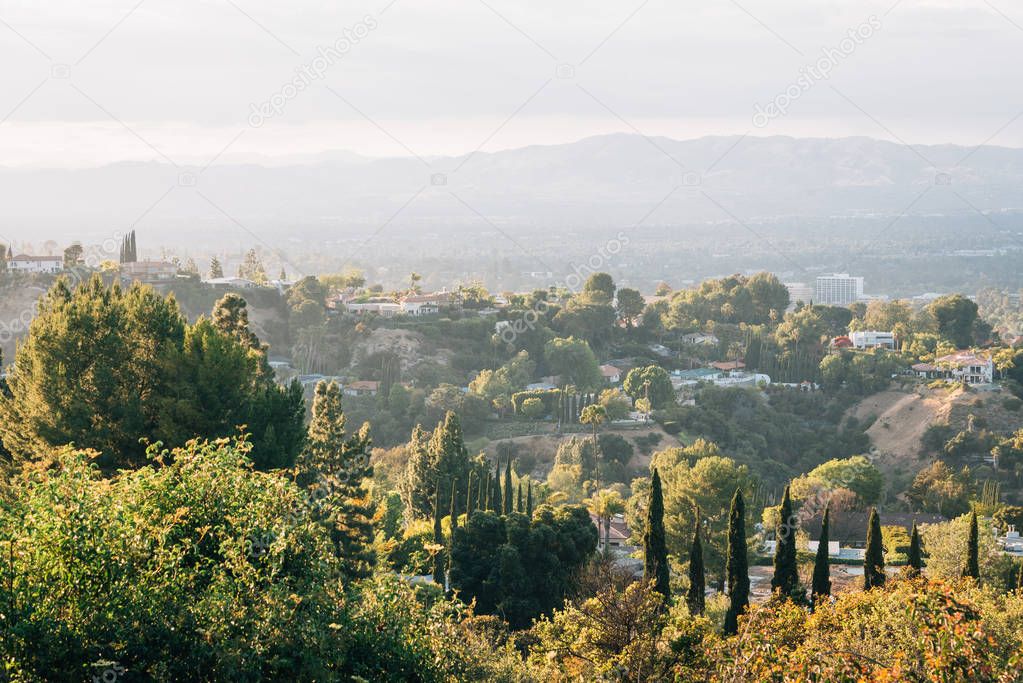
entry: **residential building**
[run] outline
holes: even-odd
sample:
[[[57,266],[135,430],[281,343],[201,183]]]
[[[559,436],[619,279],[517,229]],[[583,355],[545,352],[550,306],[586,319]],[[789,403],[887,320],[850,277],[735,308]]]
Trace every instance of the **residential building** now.
[[[864,281],[863,277],[855,277],[845,273],[817,277],[815,282],[814,303],[828,305],[847,305],[863,298]]]
[[[719,361],[710,363],[710,367],[724,372],[728,372],[738,370],[742,370],[746,367],[742,360],[731,360],[729,361]]]
[[[258,287],[257,283],[249,279],[237,277],[222,277],[218,278],[209,278],[203,282],[215,288],[229,288],[250,289]]]
[[[615,514],[611,518],[609,527],[605,528],[603,519],[591,512],[589,517],[598,530],[598,539],[597,552],[603,554],[605,550],[605,539],[608,554],[617,555],[623,554],[628,555],[639,548],[629,544],[631,531],[622,514]]]
[[[387,318],[392,317],[401,312],[401,304],[390,300],[382,300],[372,301],[364,302],[351,302],[344,304],[345,308],[347,312],[359,316],[369,314],[375,314]]]
[[[964,350],[938,358],[932,363],[919,363],[912,366],[912,370],[920,376],[926,379],[942,379],[950,383],[961,382],[972,385],[979,384],[988,384],[993,383],[994,365],[992,360],[968,350]]]
[[[33,273],[44,273],[55,274],[63,271],[63,258],[60,256],[32,256],[22,254],[11,256],[7,261],[7,268],[10,272]]]
[[[368,380],[357,380],[345,385],[343,389],[343,394],[350,396],[374,396],[378,393],[380,382]]]
[[[612,365],[605,364],[600,366],[601,373],[606,381],[612,384],[616,384],[621,381],[622,370]]]
[[[120,272],[122,279],[129,282],[136,281],[144,283],[158,283],[172,281],[177,277],[178,266],[171,262],[157,261],[138,261],[120,264]]]
[[[854,347],[858,349],[881,348],[892,350],[896,349],[896,342],[894,332],[878,331],[872,331],[854,331],[850,333],[848,337],[851,341]]]
[[[856,346],[849,336],[841,335],[833,338],[830,345],[834,349],[852,348]]]

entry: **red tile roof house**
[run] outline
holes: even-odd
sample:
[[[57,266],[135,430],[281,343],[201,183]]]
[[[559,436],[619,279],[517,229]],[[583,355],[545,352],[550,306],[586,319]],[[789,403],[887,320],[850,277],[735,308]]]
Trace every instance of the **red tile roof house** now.
[[[605,364],[600,366],[600,370],[605,380],[610,383],[615,384],[621,381],[622,370],[612,365]]]
[[[741,370],[745,368],[744,362],[740,360],[733,360],[731,361],[724,361],[714,362],[710,364],[710,367],[726,372],[736,370]]]

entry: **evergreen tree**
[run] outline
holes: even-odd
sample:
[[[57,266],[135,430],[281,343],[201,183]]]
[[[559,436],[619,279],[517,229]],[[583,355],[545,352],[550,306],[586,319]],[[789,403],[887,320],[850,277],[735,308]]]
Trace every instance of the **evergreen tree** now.
[[[908,552],[908,568],[910,576],[918,576],[922,570],[923,564],[921,541],[917,525],[914,520],[911,535],[910,544]]]
[[[967,543],[967,549],[966,566],[964,572],[964,577],[969,577],[975,579],[980,579],[979,564],[979,542],[978,519],[975,509],[971,514],[969,531]]]
[[[654,590],[662,594],[666,605],[670,599],[670,577],[664,525],[664,508],[661,481],[656,467],[652,473],[651,487],[647,509],[646,529],[644,535],[644,580],[648,582],[652,581]]]
[[[738,631],[738,617],[745,611],[749,604],[750,581],[748,574],[748,563],[745,524],[745,506],[741,490],[737,489],[732,499],[729,515],[727,541],[726,572],[728,584],[727,591],[729,603],[725,618],[724,631],[726,635],[735,635]]]
[[[224,274],[222,266],[218,258],[214,256],[211,258],[209,270],[209,278],[214,279],[223,278]]]
[[[864,590],[869,590],[874,587],[884,586],[886,578],[884,567],[884,560],[882,536],[880,521],[876,508],[871,508],[868,526],[867,545],[864,562]]]
[[[825,507],[813,573],[811,595],[812,600],[815,604],[821,599],[831,595],[831,587],[829,559],[830,521],[830,504]]]
[[[517,488],[517,498],[515,511],[519,513],[523,513],[523,495],[522,486],[520,481]]]
[[[363,484],[371,475],[369,425],[365,423],[357,434],[347,437],[345,429],[346,420],[341,405],[341,390],[338,384],[320,381],[316,386],[306,445],[298,463],[299,481],[309,489],[311,500],[315,501],[314,514],[327,523],[345,576],[354,579],[368,576],[376,558],[372,549],[373,533],[373,504]]]
[[[511,458],[509,457],[504,475],[504,514],[512,514],[514,501],[513,495],[512,472],[512,467]]]
[[[705,575],[702,544],[700,536],[700,525],[701,513],[697,507],[695,518],[694,533],[690,552],[689,571],[688,569],[689,587],[686,599],[690,614],[695,616],[703,614],[705,603]]]
[[[471,467],[469,455],[465,446],[459,419],[456,413],[448,410],[444,419],[435,429],[431,438],[429,447],[431,460],[435,463],[435,475],[443,484],[445,493],[453,480],[466,481]],[[459,512],[465,509],[464,501],[457,500],[456,505]]]
[[[526,513],[527,518],[532,518],[533,504],[531,478],[527,483]]]
[[[774,573],[771,583],[772,591],[779,591],[784,598],[793,597],[799,585],[798,567],[796,556],[796,531],[790,496],[790,487],[786,486],[781,504],[779,521],[776,530],[776,545],[774,559]]]
[[[414,428],[406,448],[408,456],[405,469],[398,483],[398,491],[404,507],[406,520],[429,519],[433,512],[433,500],[435,492],[436,468],[429,447],[430,434],[418,423]]]
[[[500,459],[496,462],[491,492],[492,502],[491,509],[499,515],[503,513],[504,509],[501,492],[502,485],[501,484]]]
[[[475,472],[470,471],[468,479],[466,502],[466,515],[469,517],[477,506],[477,501],[474,497],[473,484],[473,479],[475,476]]]
[[[444,568],[445,566],[443,548],[443,537],[441,519],[441,503],[440,490],[441,486],[438,480],[435,485],[433,504],[433,582],[444,587]]]

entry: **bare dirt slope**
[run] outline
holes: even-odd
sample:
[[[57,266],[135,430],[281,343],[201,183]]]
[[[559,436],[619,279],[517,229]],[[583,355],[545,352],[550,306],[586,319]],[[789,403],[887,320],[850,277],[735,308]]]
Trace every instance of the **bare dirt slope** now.
[[[1011,395],[1003,390],[986,391],[938,388],[932,389],[920,385],[902,390],[890,390],[869,396],[851,408],[848,414],[862,421],[876,418],[867,433],[875,450],[876,464],[883,470],[889,472],[900,471],[904,473],[917,470],[925,464],[920,457],[924,432],[933,424],[950,425],[959,431],[965,429],[971,414],[983,419],[992,430],[1009,431],[1023,426],[1023,414],[1006,410],[1002,403]]]

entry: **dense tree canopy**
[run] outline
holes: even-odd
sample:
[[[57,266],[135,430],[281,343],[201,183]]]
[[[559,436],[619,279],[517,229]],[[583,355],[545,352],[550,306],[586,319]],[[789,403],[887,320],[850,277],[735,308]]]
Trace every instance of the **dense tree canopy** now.
[[[73,291],[63,279],[57,282],[39,303],[38,314],[17,353],[16,364],[7,380],[11,395],[0,400],[0,434],[7,449],[20,458],[42,458],[54,447],[70,443],[102,452],[99,462],[103,468],[136,467],[146,462],[144,439],[176,447],[195,437],[213,438],[234,435],[243,424],[253,435],[253,459],[261,468],[290,466],[302,445],[304,408],[300,386],[279,387],[267,372],[265,351],[247,328],[243,300],[233,308],[233,316],[220,315],[188,325],[173,297],[163,298],[150,288],[136,284],[124,291],[118,284],[107,288],[97,276]]]

